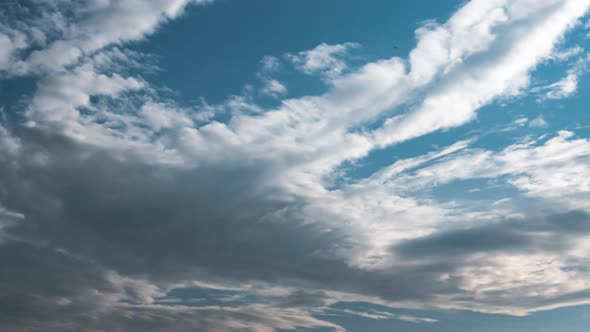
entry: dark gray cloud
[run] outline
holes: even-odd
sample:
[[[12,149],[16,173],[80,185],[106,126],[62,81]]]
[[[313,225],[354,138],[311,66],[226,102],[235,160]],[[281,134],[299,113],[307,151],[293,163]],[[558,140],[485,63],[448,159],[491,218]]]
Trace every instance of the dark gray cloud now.
[[[306,202],[281,199],[283,193],[265,192],[260,190],[267,165],[219,165],[190,169],[150,166],[130,157],[126,160],[119,160],[108,152],[79,146],[62,138],[47,136],[28,130],[22,133],[25,150],[22,159],[11,162],[12,166],[3,167],[2,179],[4,195],[0,198],[7,207],[23,213],[26,219],[6,230],[15,236],[49,242],[52,247],[68,249],[127,275],[144,276],[170,282],[207,274],[243,281],[248,279],[270,281],[294,279],[300,283],[324,287],[332,283],[335,289],[343,288],[362,289],[368,286],[354,282],[361,279],[375,279],[372,293],[394,298],[419,296],[414,288],[400,285],[416,282],[416,278],[392,273],[375,274],[349,267],[345,261],[328,253],[335,247],[345,245],[350,239],[338,231],[322,232],[318,224],[305,223],[299,207]],[[43,155],[47,157],[41,166],[28,156]],[[396,283],[401,286],[384,292]]]
[[[305,223],[300,209],[305,203],[276,192],[262,190],[268,165],[207,165],[191,169],[147,164],[130,153],[123,158],[109,151],[80,145],[64,138],[29,129],[20,129],[13,134],[18,135],[23,150],[17,156],[0,164],[0,200],[8,209],[21,212],[25,218],[3,229],[13,240],[1,244],[1,258],[7,273],[3,274],[1,304],[7,326],[30,325],[35,322],[52,322],[57,330],[64,329],[60,322],[67,322],[88,328],[110,327],[114,331],[145,330],[144,321],[130,321],[121,314],[106,325],[107,317],[115,314],[108,310],[99,318],[87,318],[101,306],[113,308],[121,306],[141,317],[190,314],[142,304],[144,286],[125,287],[112,280],[109,273],[160,285],[167,285],[194,279],[219,282],[267,282],[301,289],[285,297],[272,299],[277,307],[321,308],[328,298],[325,291],[339,291],[379,297],[386,301],[427,301],[441,295],[463,296],[460,287],[461,279],[457,277],[441,281],[440,276],[452,273],[466,264],[466,258],[474,254],[506,251],[525,252],[543,251],[557,253],[569,248],[569,241],[590,232],[590,220],[585,213],[546,214],[523,220],[505,220],[464,229],[437,232],[432,235],[407,241],[391,249],[402,260],[390,269],[370,271],[352,267],[342,258],[330,254],[331,250],[350,242],[349,235],[337,231],[323,232],[317,224]],[[149,325],[156,331],[168,328],[163,317],[162,325]],[[100,297],[87,297],[98,290]],[[404,263],[421,260],[420,265]],[[582,297],[582,294],[571,294],[570,298]]]
[[[500,221],[493,223],[481,223],[472,227],[438,232],[431,235],[411,240],[395,245],[392,249],[396,254],[409,259],[427,258],[435,260],[446,259],[461,261],[468,256],[483,253],[492,253],[498,251],[538,251],[559,252],[569,248],[572,239],[590,233],[590,215],[582,211],[572,211],[565,213],[552,213],[548,212],[524,219]]]
[[[314,275],[328,275],[333,269],[346,270],[344,263],[317,258],[318,253],[338,242],[336,233],[324,233],[294,220],[268,220],[264,215],[286,207],[287,202],[260,191],[258,179],[264,172],[264,167],[232,165],[191,169],[147,165],[130,153],[123,161],[108,151],[78,145],[66,139],[35,130],[21,129],[17,133],[23,151],[0,162],[0,200],[8,210],[20,211],[25,217],[9,224],[2,230],[8,240],[0,245],[2,263],[8,273],[3,274],[0,305],[4,314],[2,327],[11,330],[33,331],[38,328],[55,331],[105,329],[111,331],[168,330],[173,326],[177,331],[223,329],[224,321],[250,322],[251,326],[281,326],[270,317],[265,318],[264,310],[249,313],[250,307],[238,309],[177,310],[171,307],[141,306],[142,288],[126,288],[111,280],[111,274],[143,279],[160,286],[187,280],[211,280],[243,283],[251,280],[276,281],[285,278],[313,279]],[[295,294],[284,306],[311,304]],[[88,297],[98,291],[102,296]],[[291,202],[291,207],[301,203]]]

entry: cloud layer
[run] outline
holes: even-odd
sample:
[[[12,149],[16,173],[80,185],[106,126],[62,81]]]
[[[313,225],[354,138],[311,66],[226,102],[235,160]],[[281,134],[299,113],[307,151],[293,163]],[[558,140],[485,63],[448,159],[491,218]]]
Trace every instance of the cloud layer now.
[[[4,111],[0,128],[0,257],[5,271],[0,278],[0,330],[13,331],[195,331],[259,331],[319,327],[343,331],[341,326],[316,318],[337,302],[362,301],[404,308],[465,309],[518,315],[573,304],[590,303],[588,240],[590,233],[590,141],[569,131],[527,137],[496,150],[477,147],[477,136],[384,166],[366,178],[347,176],[347,167],[368,160],[372,153],[412,139],[470,123],[482,107],[542,91],[547,99],[566,98],[576,90],[577,77],[585,71],[583,57],[556,83],[534,88],[531,76],[537,66],[559,58],[558,44],[588,11],[590,0],[504,1],[472,0],[461,7],[444,23],[427,23],[416,31],[417,44],[406,58],[394,57],[370,62],[358,67],[347,65],[349,50],[362,47],[354,42],[337,45],[321,44],[312,49],[263,58],[260,93],[280,100],[277,107],[260,106],[249,91],[218,104],[187,105],[169,98],[140,76],[144,57],[125,44],[148,37],[165,22],[181,15],[186,5],[203,5],[209,1],[125,1],[89,1],[81,6],[65,0],[0,7],[0,77],[5,80],[34,77],[35,90],[18,105],[18,115]],[[514,197],[489,201],[439,199],[431,193],[453,183],[490,180],[519,193]],[[287,98],[288,86],[275,77],[282,66],[290,66],[306,75],[318,75],[327,88],[324,94]],[[347,312],[371,319],[398,319],[423,324],[436,323],[432,318],[385,313]],[[529,123],[531,129],[548,126],[541,116]],[[561,59],[581,56],[581,50]],[[544,209],[531,208],[530,199]]]

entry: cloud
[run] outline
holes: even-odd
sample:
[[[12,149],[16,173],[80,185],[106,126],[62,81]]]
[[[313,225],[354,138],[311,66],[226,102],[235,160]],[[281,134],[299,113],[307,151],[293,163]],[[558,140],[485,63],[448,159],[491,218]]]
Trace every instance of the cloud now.
[[[15,65],[9,75],[35,73],[37,83],[22,118],[0,126],[0,213],[2,261],[8,273],[2,275],[2,320],[8,329],[143,331],[174,330],[264,331],[313,327],[342,328],[312,316],[336,301],[357,300],[415,308],[453,308],[519,314],[550,307],[588,302],[587,272],[572,267],[586,264],[589,141],[564,130],[550,139],[511,145],[500,151],[472,148],[470,139],[427,154],[401,160],[365,179],[348,180],[339,173],[343,164],[362,161],[371,151],[438,130],[459,126],[474,118],[476,110],[498,99],[514,97],[527,87],[534,66],[551,57],[555,44],[589,7],[589,1],[475,1],[465,4],[444,24],[428,24],[417,30],[417,45],[407,58],[380,59],[351,70],[345,56],[356,44],[324,45],[288,56],[304,73],[319,73],[328,87],[325,94],[284,99],[273,109],[258,106],[250,95],[229,97],[222,104],[188,106],[162,97],[154,87],[124,68],[138,64],[134,54],[122,48],[125,42],[144,38],[167,20],[180,15],[187,1],[114,2],[98,1],[83,10],[64,1],[41,7],[40,19],[13,25],[31,27],[23,32],[35,49],[22,59],[14,47],[0,58]],[[554,210],[533,212],[516,209],[507,211],[491,204],[484,209],[459,202],[443,202],[419,192],[449,183],[469,179],[499,179]],[[174,289],[187,291],[196,283],[237,289],[230,299],[218,297],[215,304],[173,303]],[[263,76],[277,98],[287,89],[271,75],[279,69],[278,59],[267,57],[262,63]],[[416,317],[394,316],[398,319],[429,322]],[[393,317],[383,313],[363,313],[373,317]],[[45,33],[33,39],[34,27]],[[13,45],[13,35],[0,42]]]
[[[578,78],[586,72],[588,71],[588,64],[590,61],[590,57],[586,56],[579,56],[567,71],[567,75],[558,81],[547,85],[533,88],[531,91],[544,94],[537,100],[540,102],[546,100],[568,98],[576,93],[578,86]],[[582,51],[571,52],[571,57],[583,52],[583,48]],[[571,51],[579,49],[575,48]]]
[[[527,8],[518,3],[503,6],[490,2],[486,4],[474,0],[462,8],[445,25],[426,28],[420,31],[418,48],[410,54],[411,65],[421,69],[410,73],[410,77],[417,81],[429,79],[441,69],[448,72],[440,84],[424,97],[423,102],[412,111],[401,116],[392,118],[380,129],[375,132],[375,138],[380,144],[385,145],[410,139],[437,130],[459,126],[473,119],[477,109],[499,98],[515,96],[529,84],[529,72],[541,61],[551,55],[555,42],[563,35],[566,30],[576,24],[579,13],[587,11],[588,3],[582,1],[568,2],[546,1]],[[451,43],[451,52],[444,52],[446,43]],[[479,21],[474,21],[474,12],[482,14]],[[500,29],[506,33],[500,35],[493,34]],[[526,33],[516,26],[525,27]]]
[[[276,328],[289,329],[319,327],[329,327],[336,331],[344,331],[339,326],[313,318],[305,311],[295,308],[275,308],[262,304],[249,304],[238,306],[212,306],[165,305],[153,303],[152,297],[160,296],[163,290],[148,282],[123,278],[113,272],[106,271],[100,265],[81,257],[77,257],[63,250],[53,250],[43,245],[32,245],[15,242],[8,244],[0,244],[0,259],[12,268],[1,276],[0,281],[11,284],[11,288],[4,288],[0,300],[2,329],[21,331],[47,330],[52,331],[101,331],[105,330],[114,331],[166,331],[172,329],[179,331],[203,330],[269,332]],[[43,273],[36,273],[41,268]]]
[[[575,46],[562,51],[556,52],[553,53],[550,58],[555,60],[558,61],[564,61],[581,54],[584,53],[584,48],[578,45]]]
[[[565,242],[561,241],[554,241],[561,235],[567,236],[577,233],[588,233],[590,229],[589,217],[585,214],[578,211],[563,215],[556,215],[544,216],[545,219],[537,220],[512,221],[474,226],[470,228],[450,230],[403,242],[394,250],[397,255],[406,256],[413,259],[421,258],[429,260],[456,260],[462,263],[465,259],[464,255],[475,255],[497,251],[514,251],[525,252],[528,247],[535,251],[542,250],[555,251],[561,249]],[[549,232],[552,237],[546,238],[544,232]]]
[[[546,99],[560,99],[568,97],[572,95],[576,92],[577,88],[577,76],[573,74],[569,74],[557,82],[551,84],[544,87],[547,91],[544,97]]]
[[[529,127],[538,128],[543,128],[548,126],[548,124],[542,116],[539,116],[529,122]]]
[[[548,214],[544,216],[502,221],[495,223],[471,226],[463,229],[450,230],[403,242],[392,249],[400,259],[406,259],[412,262],[421,261],[424,266],[444,266],[452,272],[442,278],[449,280],[457,278],[466,294],[460,301],[470,302],[477,299],[473,304],[474,308],[487,307],[489,311],[505,312],[509,310],[514,314],[525,314],[526,310],[518,309],[512,300],[516,298],[540,309],[549,309],[557,307],[557,302],[570,305],[584,303],[587,291],[583,278],[587,277],[584,271],[566,270],[564,263],[569,260],[576,261],[583,258],[579,256],[587,247],[583,244],[588,238],[590,227],[587,212],[573,211],[565,214]],[[559,256],[563,263],[556,263],[553,259]],[[520,282],[525,279],[527,287],[521,287]]]
[[[71,71],[51,75],[42,80],[38,84],[37,90],[29,106],[27,117],[32,121],[31,125],[35,125],[36,121],[43,124],[59,122],[61,126],[67,123],[75,126],[80,113],[78,109],[91,106],[90,101],[90,96],[106,96],[115,98],[124,91],[140,89],[144,86],[142,82],[134,78],[125,78],[116,74],[110,75],[99,74],[91,65],[83,65]]]
[[[280,63],[280,59],[276,57],[272,56],[265,56],[261,61],[261,69],[263,73],[268,74],[277,72],[280,68],[281,64]]]
[[[295,64],[299,70],[307,74],[321,73],[329,77],[335,76],[341,74],[347,67],[346,62],[342,59],[350,50],[359,46],[358,44],[350,43],[330,45],[323,43],[313,49],[307,51],[303,51],[297,54],[288,54],[287,58]]]
[[[74,64],[84,56],[89,55],[108,46],[141,39],[154,32],[157,27],[164,22],[179,15],[189,2],[200,3],[211,2],[207,0],[180,0],[168,1],[154,0],[146,1],[126,0],[124,1],[88,1],[85,6],[78,6],[75,2],[69,1],[47,2],[49,3],[35,2],[35,10],[22,6],[8,6],[14,11],[2,12],[3,16],[11,17],[6,21],[11,22],[23,16],[26,24],[14,24],[19,27],[23,27],[24,31],[17,31],[24,40],[20,43],[28,46],[42,45],[42,49],[33,49],[25,59],[14,59],[10,65],[3,68],[13,75],[17,75],[39,71],[50,71],[59,70],[68,65]],[[35,13],[36,17],[30,17],[31,12]]]
[[[571,139],[575,133],[567,131],[560,131],[557,136],[551,138],[540,144],[536,141],[529,141],[509,146],[498,152],[478,149],[463,149],[436,162],[425,167],[419,167],[426,162],[421,159],[416,159],[411,173],[393,178],[398,174],[400,165],[396,163],[372,178],[379,183],[386,183],[390,177],[392,184],[399,188],[418,190],[426,186],[439,185],[455,181],[480,178],[497,178],[503,176],[508,176],[508,183],[530,196],[542,198],[572,207],[584,209],[588,208],[586,202],[589,184],[586,179],[590,174],[590,170],[587,166],[587,161],[590,156],[590,142],[586,139]]]
[[[159,131],[165,129],[170,129],[193,125],[193,121],[187,111],[174,109],[174,106],[167,105],[161,103],[147,102],[141,106],[141,113],[147,124],[156,131]]]
[[[287,93],[287,89],[282,83],[275,79],[270,79],[265,82],[265,85],[261,91],[264,94],[266,94],[270,96],[279,96],[284,95]]]
[[[396,319],[409,322],[416,323],[436,323],[437,319],[416,317],[408,315],[400,315],[389,312],[374,310],[368,312],[349,309],[339,309],[334,311],[341,313],[353,315],[365,318],[374,319]]]
[[[15,54],[18,50],[26,47],[26,42],[24,36],[20,33],[11,29],[7,29],[0,25],[0,70],[8,70],[13,61]]]

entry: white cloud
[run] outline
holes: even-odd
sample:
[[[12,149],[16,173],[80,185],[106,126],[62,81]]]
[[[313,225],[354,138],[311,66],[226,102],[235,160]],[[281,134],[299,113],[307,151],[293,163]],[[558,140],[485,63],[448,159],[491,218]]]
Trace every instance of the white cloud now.
[[[578,45],[575,46],[561,51],[554,52],[549,58],[558,61],[564,61],[581,54],[584,53],[584,48]]]
[[[27,47],[27,43],[25,35],[18,31],[10,29],[5,28],[0,24],[0,71],[9,70],[11,66],[18,51]]]
[[[417,158],[403,162],[411,164],[414,169],[410,175],[406,174],[395,178],[394,174],[399,174],[400,164],[396,163],[380,173],[374,179],[384,183],[391,179],[391,185],[399,189],[418,190],[425,187],[439,185],[461,180],[488,178],[496,178],[508,175],[507,182],[528,195],[544,199],[549,203],[558,204],[564,204],[570,208],[576,208],[586,210],[590,209],[587,203],[590,190],[590,169],[588,161],[590,157],[590,142],[586,139],[571,139],[574,134],[568,131],[560,131],[558,135],[537,146],[534,141],[509,146],[499,152],[477,149],[465,149],[465,145],[461,144],[461,151],[451,147],[446,150],[453,151],[452,155],[445,154],[446,158],[425,167],[419,167],[431,158]]]
[[[348,309],[339,309],[337,310],[333,310],[338,312],[357,316],[365,318],[376,319],[380,320],[383,319],[398,319],[404,321],[416,323],[436,323],[437,321],[436,319],[428,318],[417,317],[408,315],[400,315],[388,312],[374,310],[368,311],[370,312]]]
[[[473,1],[461,9],[444,25],[428,25],[418,31],[418,45],[410,54],[408,73],[402,60],[397,58],[370,63],[352,73],[342,74],[346,65],[341,58],[354,44],[332,45],[322,44],[315,49],[290,56],[305,72],[323,71],[330,77],[331,90],[322,96],[285,100],[278,109],[267,111],[258,109],[241,98],[230,99],[226,104],[235,114],[228,123],[213,122],[196,127],[184,113],[146,103],[141,114],[150,128],[157,130],[174,126],[176,132],[156,137],[141,130],[142,122],[132,117],[115,117],[116,121],[123,121],[124,126],[94,125],[95,115],[82,115],[76,108],[88,105],[90,96],[105,94],[114,96],[125,90],[139,88],[138,82],[132,78],[94,74],[81,67],[71,79],[42,82],[33,101],[29,117],[35,120],[37,112],[67,124],[66,119],[77,121],[77,127],[70,124],[65,127],[70,136],[86,141],[113,142],[108,137],[114,133],[117,139],[128,137],[131,141],[154,146],[152,150],[174,152],[183,160],[228,161],[225,159],[266,160],[276,173],[267,185],[279,187],[288,194],[318,199],[319,204],[311,206],[312,214],[332,214],[325,206],[343,204],[343,210],[360,209],[362,205],[369,206],[378,195],[389,196],[391,192],[374,187],[372,192],[356,197],[353,192],[331,193],[324,188],[324,179],[344,161],[362,158],[372,149],[428,133],[438,129],[460,125],[473,117],[476,109],[494,99],[515,94],[528,83],[529,72],[537,63],[550,55],[555,43],[588,6],[588,2],[539,3],[534,6],[521,6],[517,3]],[[359,255],[352,255],[353,265],[370,266],[374,263],[365,259],[385,254],[383,250],[398,236],[416,236],[425,234],[448,213],[445,208],[409,198],[391,196],[381,210],[376,208],[374,217],[348,218],[352,233],[363,234],[370,240]],[[421,92],[427,96],[414,110],[390,120],[371,134],[352,132],[348,130],[376,119]],[[385,222],[388,214],[403,220],[415,219],[425,221],[402,230],[398,224]],[[424,87],[436,77],[437,82],[423,92]],[[527,33],[523,33],[522,21],[525,17]],[[275,68],[276,62],[267,58],[270,67]],[[275,94],[284,91],[276,84]],[[496,34],[499,26],[506,35]],[[89,124],[100,130],[88,131]],[[340,212],[333,220],[344,218]],[[555,4],[552,11],[545,10]]]
[[[542,88],[547,91],[544,96],[545,99],[559,99],[566,98],[572,96],[576,92],[578,80],[576,74],[570,74],[556,82]]]
[[[328,174],[343,161],[364,157],[372,148],[383,146],[443,128],[459,125],[472,118],[476,109],[494,99],[514,94],[528,81],[528,71],[539,61],[550,54],[554,43],[586,8],[586,2],[564,2],[551,11],[544,11],[551,3],[530,8],[485,1],[473,1],[460,10],[445,25],[425,27],[419,30],[418,47],[410,53],[410,70],[407,74],[403,59],[395,58],[370,63],[351,73],[338,75],[329,80],[332,89],[322,96],[285,100],[278,109],[267,111],[235,98],[226,104],[236,114],[228,124],[212,123],[201,128],[187,127],[183,132],[192,134],[193,139],[205,140],[197,144],[188,144],[199,148],[191,153],[220,153],[213,143],[208,146],[204,133],[223,142],[231,142],[235,153],[250,155],[275,155],[277,159],[296,158],[302,162],[291,163],[290,169],[297,167],[299,176],[294,176],[298,181],[309,180],[309,185],[316,186],[313,182]],[[322,44],[315,49],[291,56],[305,69],[342,73],[345,63],[339,57],[355,44],[331,45]],[[422,93],[426,93],[425,101],[414,110],[391,119],[385,125],[371,133],[354,133],[348,131],[391,112],[399,105]],[[523,38],[515,39],[522,29],[509,30],[511,26],[520,24],[519,19],[533,15],[525,27],[530,30]],[[284,85],[271,78],[271,91],[277,94],[285,92]],[[175,139],[158,141],[173,150]],[[496,35],[493,28],[502,26],[507,35]],[[432,58],[437,49],[448,56]],[[423,89],[436,76],[437,83]],[[81,116],[84,122],[92,121],[92,117]],[[520,52],[523,47],[534,51]],[[471,65],[483,61],[485,65]],[[68,91],[73,88],[63,86]],[[216,134],[211,136],[214,127]]]
[[[136,78],[122,77],[117,74],[108,75],[97,73],[91,64],[86,64],[69,71],[63,71],[48,76],[39,82],[37,90],[27,110],[27,117],[31,126],[48,125],[64,127],[66,131],[71,130],[79,131],[71,134],[75,136],[84,134],[90,124],[81,119],[80,107],[91,107],[90,96],[102,96],[115,97],[128,90],[136,90],[144,87],[144,83]]]
[[[590,62],[590,56],[580,56],[570,67],[567,71],[567,75],[558,81],[554,83],[543,86],[536,87],[530,90],[536,93],[544,93],[539,99],[539,101],[550,99],[563,99],[572,96],[576,91],[578,87],[578,78],[583,74],[588,71],[588,65]]]
[[[147,102],[141,106],[141,113],[147,122],[154,130],[158,131],[162,129],[179,128],[193,125],[192,119],[182,110],[175,110],[168,105],[159,103]]]
[[[74,64],[84,56],[90,55],[110,45],[141,39],[155,31],[158,26],[164,22],[179,15],[187,4],[192,3],[200,4],[210,2],[210,0],[151,0],[147,1],[135,0],[124,0],[120,1],[100,1],[88,6],[80,6],[74,1],[62,1],[54,3],[39,3],[37,22],[39,26],[31,25],[29,30],[21,32],[22,35],[28,35],[30,39],[36,39],[48,44],[40,49],[33,50],[26,59],[13,59],[10,67],[4,68],[14,74],[22,74],[30,72],[59,70],[65,66]],[[43,30],[52,32],[44,35]],[[49,36],[52,41],[44,41]]]
[[[538,128],[544,128],[548,126],[548,124],[543,117],[544,116],[539,116],[529,122],[529,127]]]
[[[343,58],[348,53],[350,49],[358,47],[358,44],[350,43],[330,45],[323,43],[313,49],[307,51],[303,51],[297,54],[289,54],[288,57],[301,71],[307,74],[321,73],[329,77],[335,76],[341,74],[347,67],[346,63]]]
[[[421,39],[415,54],[423,54],[424,59],[419,68],[431,68],[425,72],[410,74],[420,80],[431,77],[434,71],[445,65],[450,74],[431,92],[426,94],[424,101],[413,111],[400,117],[391,119],[383,128],[375,131],[375,138],[380,144],[385,145],[406,140],[441,129],[456,127],[469,121],[475,117],[475,110],[499,98],[509,97],[519,94],[529,83],[529,72],[535,68],[536,64],[551,55],[554,45],[588,8],[589,1],[554,1],[536,2],[534,6],[524,6],[522,1],[505,4],[501,1],[472,1],[452,17],[446,25],[431,29],[421,35]],[[465,15],[471,11],[481,11],[485,13],[483,19],[473,23],[474,15]],[[493,35],[492,28],[504,27],[505,35]],[[441,52],[447,43],[451,43],[448,54]],[[444,54],[444,58],[431,58],[431,54]],[[428,48],[421,50],[419,45],[428,43]],[[471,53],[473,61],[466,59]],[[449,59],[446,54],[456,56]],[[512,25],[520,28],[510,29]],[[548,11],[554,5],[555,10]]]
[[[261,61],[261,69],[263,73],[268,74],[274,73],[278,71],[280,68],[280,59],[276,57],[272,56],[265,56]]]
[[[287,88],[279,81],[275,79],[269,79],[264,82],[264,86],[261,90],[262,93],[270,96],[274,96],[276,97],[284,95],[287,93]]]

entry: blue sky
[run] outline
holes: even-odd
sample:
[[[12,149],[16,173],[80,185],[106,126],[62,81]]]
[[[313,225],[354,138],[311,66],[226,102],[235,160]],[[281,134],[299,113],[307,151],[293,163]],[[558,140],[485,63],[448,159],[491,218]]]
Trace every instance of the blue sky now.
[[[557,332],[580,331],[590,324],[590,123],[588,107],[590,20],[588,0],[371,1],[362,4],[357,1],[119,0],[31,0],[0,3],[0,263],[0,331],[422,331],[525,331]]]

